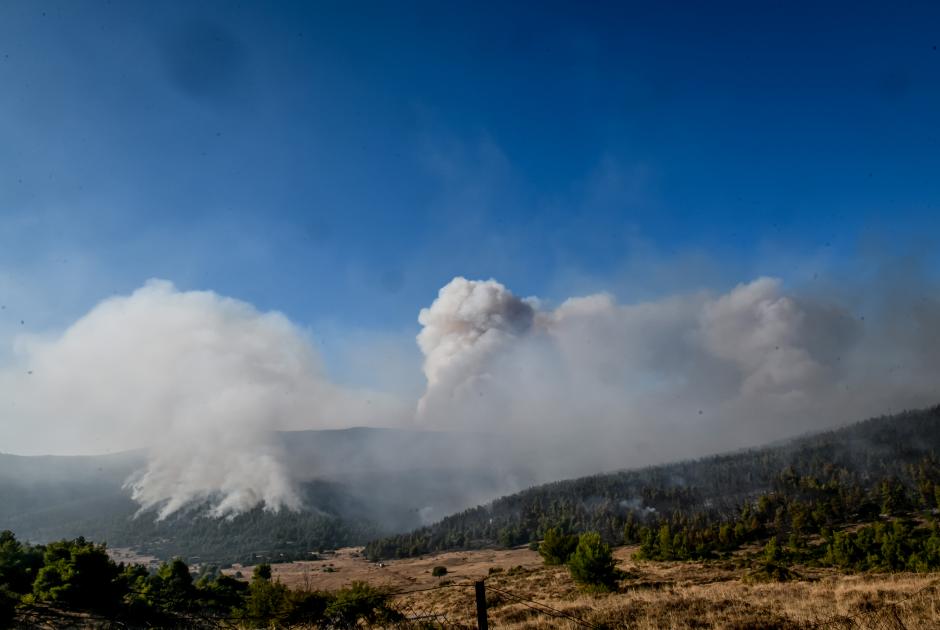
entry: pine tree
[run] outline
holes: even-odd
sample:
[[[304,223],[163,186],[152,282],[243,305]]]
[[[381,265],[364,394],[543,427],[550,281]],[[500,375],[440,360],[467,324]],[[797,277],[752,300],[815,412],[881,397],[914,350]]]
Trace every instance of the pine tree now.
[[[589,532],[581,535],[577,547],[568,562],[569,570],[574,580],[584,587],[606,591],[615,589],[619,575],[614,562],[609,546],[603,542],[599,534],[595,532]]]

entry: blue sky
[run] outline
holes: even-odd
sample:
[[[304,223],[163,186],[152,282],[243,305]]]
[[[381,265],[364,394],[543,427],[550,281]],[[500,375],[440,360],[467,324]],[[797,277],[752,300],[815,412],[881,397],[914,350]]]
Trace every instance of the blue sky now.
[[[417,332],[416,314],[453,275],[498,279],[516,292],[557,302],[579,293],[607,289],[625,301],[704,287],[722,289],[765,273],[795,285],[863,277],[888,258],[912,257],[934,274],[940,207],[940,11],[935,4],[797,3],[590,3],[420,3],[50,2],[13,0],[0,4],[0,293],[0,331],[62,328],[107,295],[129,292],[151,277],[167,278],[183,289],[210,289],[284,314],[317,332],[327,349],[346,337]]]

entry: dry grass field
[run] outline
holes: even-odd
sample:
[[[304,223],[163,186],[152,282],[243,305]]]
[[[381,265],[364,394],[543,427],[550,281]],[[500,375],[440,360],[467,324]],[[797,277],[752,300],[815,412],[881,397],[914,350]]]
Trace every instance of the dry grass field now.
[[[336,590],[354,581],[364,581],[372,585],[385,587],[396,592],[417,590],[439,585],[443,581],[430,575],[434,566],[445,566],[448,570],[447,580],[466,582],[486,576],[492,566],[507,570],[520,564],[530,570],[541,566],[542,562],[538,553],[527,550],[486,550],[444,553],[417,558],[373,563],[362,557],[360,548],[345,548],[324,555],[321,560],[292,562],[272,565],[273,577],[292,588],[319,590]],[[236,565],[225,573],[241,571],[244,577],[250,577],[252,568]]]
[[[355,549],[344,549],[320,561],[274,565],[274,576],[292,587],[329,590],[360,580],[395,591],[397,606],[410,617],[423,619],[432,627],[476,627],[472,580],[486,578],[490,627],[509,630],[593,627],[597,628],[676,629],[727,628],[735,629],[858,628],[912,629],[940,628],[940,574],[888,574],[842,575],[831,571],[796,568],[801,579],[779,583],[752,583],[744,578],[747,571],[729,562],[643,562],[631,560],[633,548],[620,548],[615,553],[619,567],[628,574],[617,593],[592,594],[579,591],[564,567],[545,567],[536,553],[525,549],[458,552],[387,562],[382,566],[369,562]],[[431,577],[434,566],[447,566],[448,574],[442,578]]]

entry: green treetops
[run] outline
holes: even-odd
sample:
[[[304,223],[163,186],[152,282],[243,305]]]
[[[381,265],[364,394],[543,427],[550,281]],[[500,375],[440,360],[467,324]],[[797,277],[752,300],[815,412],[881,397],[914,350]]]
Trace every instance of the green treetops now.
[[[543,541],[539,546],[538,550],[546,565],[558,565],[566,563],[569,557],[574,551],[578,544],[578,537],[574,535],[566,535],[554,528],[550,528],[545,533]]]
[[[568,560],[568,565],[572,578],[581,586],[604,591],[615,590],[620,573],[616,568],[609,546],[603,542],[599,534],[595,532],[589,532],[581,535],[576,548]]]
[[[46,546],[44,554],[44,565],[39,571],[33,586],[33,594],[38,601],[43,601],[78,610],[111,611],[120,604],[121,594],[115,582],[120,570],[110,559],[103,545],[99,545],[86,541],[83,537],[73,540],[54,542]]]

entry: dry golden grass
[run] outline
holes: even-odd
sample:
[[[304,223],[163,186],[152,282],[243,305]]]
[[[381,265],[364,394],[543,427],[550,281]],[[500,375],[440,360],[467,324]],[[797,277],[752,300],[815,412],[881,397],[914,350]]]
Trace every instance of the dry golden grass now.
[[[406,593],[396,596],[396,605],[411,617],[422,617],[453,626],[475,627],[475,607],[472,581],[488,575],[491,566],[503,569],[486,577],[488,609],[491,628],[509,630],[592,627],[633,628],[640,630],[722,628],[738,629],[861,628],[909,629],[940,628],[940,574],[889,574],[843,575],[828,570],[796,568],[802,579],[781,583],[747,583],[741,579],[746,572],[731,562],[644,562],[631,560],[632,547],[615,550],[618,566],[629,574],[616,593],[591,595],[578,589],[564,567],[543,567],[537,554],[527,550],[456,552],[390,562],[383,568],[368,562],[353,550],[343,550],[332,560],[336,572],[322,573],[323,562],[275,565],[275,575],[292,586],[319,589],[336,588],[357,579]],[[447,565],[449,573],[443,581],[430,576],[432,566]],[[557,613],[536,610],[540,605],[556,609]],[[429,590],[452,579],[452,586]],[[582,620],[583,624],[564,617],[560,613]]]
[[[272,577],[292,588],[311,590],[336,590],[354,581],[363,581],[375,586],[385,587],[396,592],[422,589],[438,585],[444,580],[465,581],[487,576],[490,567],[500,567],[507,569],[517,565],[534,568],[542,564],[540,556],[535,552],[520,549],[510,550],[484,550],[461,552],[450,552],[421,557],[377,563],[370,562],[361,555],[362,548],[344,548],[324,555],[319,561],[302,561],[272,565]],[[253,568],[236,565],[224,572],[231,575],[240,570],[244,578],[250,578]],[[434,566],[446,566],[449,572],[443,579],[432,577],[431,572]]]

